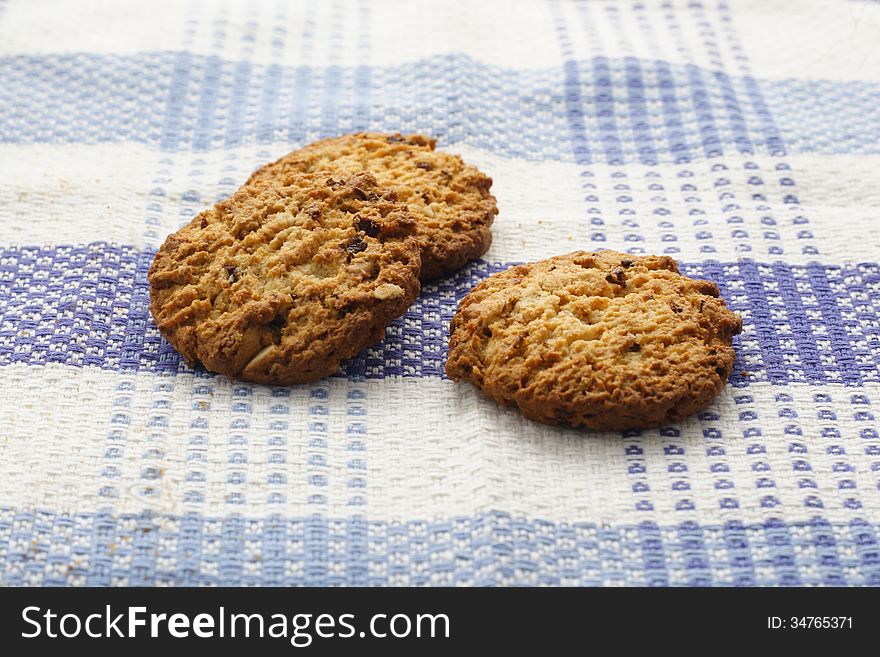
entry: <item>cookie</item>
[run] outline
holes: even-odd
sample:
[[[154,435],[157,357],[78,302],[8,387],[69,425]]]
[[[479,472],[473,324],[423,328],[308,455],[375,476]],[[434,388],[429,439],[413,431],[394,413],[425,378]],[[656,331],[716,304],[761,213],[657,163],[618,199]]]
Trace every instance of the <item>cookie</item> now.
[[[495,197],[489,192],[493,180],[472,166],[466,165],[460,157],[435,150],[436,140],[420,135],[359,133],[321,140],[289,154],[255,172],[249,181],[270,179],[284,172],[311,172],[325,170],[335,173],[365,171],[372,173],[381,184],[394,189],[416,220],[422,260],[422,280],[429,280],[461,268],[470,260],[483,255],[489,248],[492,238],[490,227],[498,211]]]
[[[681,276],[674,260],[665,256],[635,256],[609,251],[591,253],[581,251],[507,269],[481,282],[462,300],[451,324],[450,349],[445,371],[452,380],[468,379],[501,404],[516,404],[526,417],[541,422],[604,430],[650,428],[672,424],[706,407],[724,386],[736,359],[731,338],[742,330],[741,319],[727,308],[715,283]]]
[[[151,312],[161,333],[189,363],[200,362],[209,370],[237,378],[266,384],[290,384],[314,381],[337,371],[341,360],[355,355],[366,345],[381,340],[388,323],[402,315],[419,293],[420,254],[412,217],[393,191],[378,185],[374,177],[365,173],[343,177],[323,174],[291,174],[272,181],[247,184],[230,198],[195,217],[189,224],[167,238],[156,255],[149,272]]]

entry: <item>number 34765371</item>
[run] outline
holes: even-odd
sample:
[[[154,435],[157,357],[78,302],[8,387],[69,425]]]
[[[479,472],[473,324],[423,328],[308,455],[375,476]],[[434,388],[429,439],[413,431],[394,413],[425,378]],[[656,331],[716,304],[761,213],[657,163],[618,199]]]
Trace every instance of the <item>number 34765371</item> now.
[[[842,616],[799,616],[787,617],[769,616],[767,619],[767,625],[768,629],[852,629],[853,625],[852,617]]]

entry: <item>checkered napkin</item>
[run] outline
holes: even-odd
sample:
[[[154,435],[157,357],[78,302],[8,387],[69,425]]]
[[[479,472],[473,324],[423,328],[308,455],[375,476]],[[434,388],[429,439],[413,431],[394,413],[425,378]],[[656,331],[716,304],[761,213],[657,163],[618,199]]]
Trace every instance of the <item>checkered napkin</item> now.
[[[747,0],[501,1],[156,2],[0,0],[0,583],[11,585],[701,585],[880,584],[880,53],[880,2]],[[340,374],[313,385],[274,387],[246,384],[188,367],[160,337],[148,311],[147,268],[165,236],[238,187],[255,167],[316,138],[367,129],[427,133],[492,176],[500,208],[490,252],[457,274],[427,285],[415,305],[388,329],[385,340],[345,364]],[[510,265],[582,248],[672,255],[689,275],[713,279],[744,322],[731,381],[711,408],[682,423],[651,432],[599,433],[543,426],[484,399],[474,387],[444,378],[449,322],[458,301],[481,279]]]

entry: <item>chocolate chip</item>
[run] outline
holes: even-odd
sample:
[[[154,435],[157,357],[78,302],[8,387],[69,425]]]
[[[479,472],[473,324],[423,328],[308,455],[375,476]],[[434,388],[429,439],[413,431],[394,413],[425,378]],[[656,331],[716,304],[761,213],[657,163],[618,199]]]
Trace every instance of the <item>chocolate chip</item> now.
[[[426,162],[418,162],[414,165],[422,170],[429,171],[433,169],[432,165]]]
[[[623,259],[621,260],[621,264],[624,268],[628,268],[631,267],[634,263],[634,261],[630,259]]]
[[[629,351],[632,352],[639,352],[641,349],[641,345],[638,343],[634,343],[630,346]]]
[[[367,249],[367,245],[360,236],[356,235],[356,236],[352,238],[347,247],[347,251],[350,256],[364,251]]]
[[[604,278],[610,283],[615,284],[621,286],[625,286],[626,280],[624,272],[622,268],[617,267],[609,274]]]
[[[240,271],[236,266],[232,265],[227,265],[223,267],[227,273],[228,277],[230,283],[234,283],[238,281],[240,277]]]
[[[359,217],[357,223],[357,228],[365,233],[368,237],[377,237],[381,230],[381,226],[370,219],[362,218]]]
[[[725,368],[719,367],[715,369],[716,374],[721,378],[725,378],[727,376],[727,372]]]
[[[395,134],[387,137],[387,142],[390,143],[401,143],[405,141],[403,137]]]
[[[670,305],[671,309],[676,313],[681,313],[682,309],[678,304],[671,300]]]
[[[359,200],[365,200],[368,198],[368,194],[363,190],[357,187],[353,188],[353,195]]]

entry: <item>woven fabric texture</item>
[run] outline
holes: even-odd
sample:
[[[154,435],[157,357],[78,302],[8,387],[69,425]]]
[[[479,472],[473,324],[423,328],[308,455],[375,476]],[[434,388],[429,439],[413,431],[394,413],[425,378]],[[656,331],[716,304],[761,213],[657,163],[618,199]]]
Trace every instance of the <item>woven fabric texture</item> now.
[[[880,2],[838,0],[404,1],[214,2],[0,0],[0,585],[880,585]],[[276,388],[243,383],[189,368],[159,335],[148,311],[147,268],[165,236],[238,187],[256,167],[317,138],[365,129],[427,133],[492,176],[500,210],[490,252],[455,275],[427,284],[415,305],[389,327],[385,340],[345,363],[339,374],[313,385]],[[600,433],[541,426],[444,377],[449,321],[459,300],[485,276],[514,264],[582,248],[673,255],[688,274],[714,280],[744,323],[731,382],[709,409],[682,423],[650,432]]]

